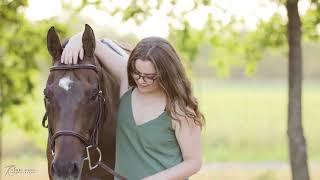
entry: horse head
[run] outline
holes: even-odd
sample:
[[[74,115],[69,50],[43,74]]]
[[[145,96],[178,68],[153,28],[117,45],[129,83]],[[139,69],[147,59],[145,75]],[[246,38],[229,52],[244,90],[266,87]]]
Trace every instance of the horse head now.
[[[66,65],[60,62],[63,49],[58,36],[53,26],[50,28],[47,35],[47,47],[49,52],[52,57],[52,65],[50,72],[44,91],[46,112],[48,119],[49,136],[48,141],[48,152],[52,153],[49,166],[49,175],[55,179],[80,179],[83,164],[83,160],[86,156],[85,147],[91,145],[98,146],[98,133],[103,123],[105,106],[105,90],[103,83],[102,67],[94,55],[95,45],[95,38],[94,33],[90,26],[86,25],[82,38],[84,53],[84,59],[78,63],[80,64]]]

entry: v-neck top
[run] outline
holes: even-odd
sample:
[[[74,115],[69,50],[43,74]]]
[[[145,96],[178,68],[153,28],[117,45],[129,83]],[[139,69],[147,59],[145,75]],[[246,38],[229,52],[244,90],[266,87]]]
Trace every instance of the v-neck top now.
[[[148,121],[140,125],[136,125],[133,115],[132,106],[132,89],[129,89],[121,98],[117,118],[116,143],[116,158],[115,171],[124,176],[129,180],[139,180],[145,177],[152,175],[181,163],[183,160],[182,154],[173,129],[170,118],[166,111],[165,111],[156,118]]]

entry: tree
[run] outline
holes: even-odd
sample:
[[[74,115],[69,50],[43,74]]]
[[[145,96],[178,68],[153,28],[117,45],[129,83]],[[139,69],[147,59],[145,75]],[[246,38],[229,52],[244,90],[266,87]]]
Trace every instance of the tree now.
[[[1,123],[3,123],[3,119],[5,115],[11,122],[16,124],[23,129],[27,130],[31,130],[39,124],[31,117],[33,113],[21,114],[17,113],[17,110],[22,108],[26,99],[33,98],[35,85],[39,84],[39,75],[41,60],[43,63],[45,59],[50,60],[46,48],[46,33],[50,26],[55,25],[62,35],[66,33],[66,28],[52,19],[38,22],[28,22],[21,11],[27,4],[27,0],[23,0],[9,1],[5,0],[0,2],[0,80],[1,84],[0,89],[0,113]],[[29,109],[33,107],[25,107]]]
[[[303,67],[302,58],[301,41],[302,37],[308,40],[319,40],[319,32],[316,28],[320,21],[320,2],[313,0],[310,1],[310,8],[302,18],[300,18],[298,7],[298,0],[288,0],[284,1],[278,1],[280,5],[285,5],[287,12],[287,23],[276,13],[268,22],[261,22],[258,27],[256,32],[253,32],[254,35],[252,39],[259,44],[252,47],[257,52],[266,48],[275,47],[280,47],[284,46],[288,48],[288,60],[289,64],[288,69],[288,112],[287,131],[290,157],[291,171],[293,180],[308,180],[309,176],[307,160],[307,148],[302,125],[301,105],[302,83],[302,65]],[[286,34],[288,36],[282,36]]]
[[[288,56],[289,62],[289,87],[288,118],[288,130],[290,157],[291,169],[293,180],[310,180],[309,176],[307,160],[306,144],[305,140],[302,126],[301,103],[302,79],[302,66],[301,43],[301,22],[298,9],[298,0],[288,0],[286,4],[288,20],[288,24],[287,28],[288,32],[288,38],[289,52]]]

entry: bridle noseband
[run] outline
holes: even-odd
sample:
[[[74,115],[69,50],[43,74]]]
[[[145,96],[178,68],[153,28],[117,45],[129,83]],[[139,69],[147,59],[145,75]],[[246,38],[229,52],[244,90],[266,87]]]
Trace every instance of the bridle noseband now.
[[[101,76],[99,76],[98,91],[98,99],[99,103],[98,108],[98,115],[95,121],[95,126],[89,139],[85,136],[80,133],[70,130],[59,130],[53,133],[51,128],[49,127],[49,123],[45,124],[48,118],[48,113],[46,111],[42,121],[42,127],[48,128],[49,134],[49,147],[51,151],[51,154],[54,158],[55,154],[54,150],[55,142],[56,138],[63,136],[72,136],[78,138],[86,147],[87,157],[82,160],[88,160],[89,164],[89,169],[92,170],[99,166],[99,165],[107,171],[120,179],[127,179],[120,175],[113,170],[102,162],[101,161],[102,156],[98,144],[99,134],[99,130],[103,123],[103,118],[105,102],[105,98],[103,96],[100,84]],[[75,64],[73,65],[52,66],[50,69],[50,73],[52,71],[66,70],[85,69],[90,69],[94,70],[98,75],[99,72],[96,66],[91,64]],[[90,152],[90,148],[96,148],[99,154],[99,158],[98,162],[94,165],[91,164],[91,160],[89,150]],[[46,108],[46,102],[44,99],[45,106]]]

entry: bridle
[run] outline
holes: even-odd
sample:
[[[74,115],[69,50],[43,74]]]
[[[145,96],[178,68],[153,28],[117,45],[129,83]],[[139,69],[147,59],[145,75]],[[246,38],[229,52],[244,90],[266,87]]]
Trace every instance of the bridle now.
[[[51,151],[51,154],[54,158],[55,154],[54,149],[56,139],[61,136],[72,136],[78,138],[86,147],[87,157],[82,160],[88,160],[89,169],[92,170],[99,166],[99,165],[108,172],[122,180],[125,180],[126,178],[117,173],[111,168],[106,165],[101,161],[102,157],[101,151],[98,146],[99,130],[103,123],[103,118],[105,102],[106,101],[103,96],[100,84],[101,80],[102,79],[96,66],[91,64],[75,64],[73,65],[53,66],[50,68],[50,72],[54,71],[65,70],[88,69],[94,70],[99,76],[98,91],[97,98],[98,96],[98,114],[95,121],[95,126],[89,139],[85,136],[78,132],[70,130],[59,130],[53,133],[52,130],[49,126],[49,123],[45,124],[48,118],[48,113],[46,110],[42,121],[42,125],[44,128],[48,128],[49,136],[49,147]],[[92,165],[90,155],[90,148],[95,148],[99,154],[99,158],[98,162],[94,165]],[[44,98],[45,107],[47,107],[45,99]]]

